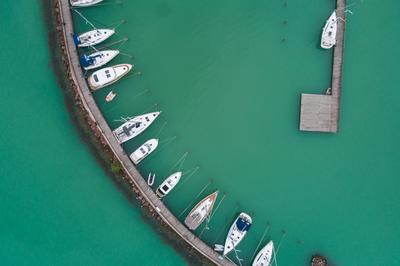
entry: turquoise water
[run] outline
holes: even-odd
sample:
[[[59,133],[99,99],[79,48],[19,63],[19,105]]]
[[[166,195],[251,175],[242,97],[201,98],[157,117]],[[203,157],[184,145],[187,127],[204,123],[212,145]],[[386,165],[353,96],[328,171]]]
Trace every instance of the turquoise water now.
[[[25,1],[22,6],[14,1],[2,1],[0,12],[0,30],[2,37],[0,86],[2,93],[0,104],[2,108],[0,139],[0,265],[178,265],[184,263],[174,250],[165,244],[152,227],[146,224],[140,212],[117,187],[110,177],[106,175],[85,143],[81,141],[65,107],[62,91],[57,84],[51,66],[47,36],[40,1]],[[153,249],[157,250],[157,256],[151,256]]]
[[[214,180],[196,200],[216,189],[227,194],[210,222],[208,231],[201,228],[196,231],[208,244],[223,243],[228,227],[240,210],[253,214],[254,226],[239,247],[247,265],[269,222],[270,228],[262,245],[270,238],[281,244],[278,255],[279,265],[308,265],[311,254],[321,251],[333,265],[400,265],[399,259],[394,256],[400,248],[399,231],[400,213],[400,200],[397,194],[399,166],[399,91],[397,87],[398,29],[399,2],[387,0],[384,5],[376,1],[349,2],[353,16],[348,13],[340,130],[338,134],[305,133],[298,130],[300,93],[323,93],[330,85],[330,76],[332,51],[324,51],[318,47],[321,28],[334,7],[334,1],[222,1],[173,1],[155,0],[151,1],[124,1],[123,6],[113,5],[84,10],[84,14],[99,27],[114,24],[123,19],[127,22],[117,28],[118,35],[111,38],[110,43],[126,36],[131,40],[120,48],[134,55],[134,60],[121,56],[113,62],[131,62],[142,75],[132,75],[112,87],[118,94],[113,103],[105,103],[104,98],[111,88],[104,89],[94,94],[111,127],[118,127],[120,116],[130,116],[157,109],[163,110],[162,116],[146,133],[123,145],[129,153],[150,137],[159,136],[161,141],[177,136],[176,141],[163,146],[139,167],[145,176],[150,171],[158,173],[157,185],[166,176],[179,167],[173,167],[185,152],[189,154],[181,168],[186,172],[199,165],[199,171],[193,176],[186,175],[181,183],[164,201],[182,221],[187,212],[180,215],[185,208],[194,205],[193,200],[209,181]],[[76,16],[77,32],[90,28]]]
[[[205,231],[203,226],[196,233],[209,244],[223,243],[227,230],[235,215],[242,210],[253,214],[254,226],[239,247],[247,265],[269,222],[270,227],[262,244],[272,238],[279,246],[278,261],[279,265],[308,265],[311,254],[321,251],[333,265],[400,265],[396,255],[399,249],[400,200],[397,194],[399,166],[399,115],[397,76],[399,2],[361,1],[350,7],[354,14],[347,19],[346,43],[340,131],[337,135],[298,132],[300,92],[323,93],[330,84],[331,52],[318,49],[320,28],[334,6],[334,1],[222,1],[124,1],[123,6],[113,5],[80,10],[99,26],[111,24],[126,19],[110,42],[127,36],[131,39],[120,50],[134,55],[134,60],[120,56],[113,62],[132,62],[141,74],[128,77],[111,87],[119,94],[112,103],[106,104],[104,98],[110,89],[101,90],[94,95],[111,126],[116,127],[121,116],[133,115],[160,108],[163,116],[145,133],[123,146],[129,153],[147,139],[158,135],[162,141],[177,136],[175,141],[162,145],[159,150],[139,166],[144,175],[151,171],[158,173],[156,183],[179,167],[173,167],[186,151],[188,155],[181,168],[186,172],[199,165],[199,170],[193,175],[186,174],[180,184],[164,201],[181,220],[195,201],[216,189],[227,194]],[[62,94],[51,69],[44,22],[38,2],[25,3],[22,7],[10,1],[3,1],[0,13],[0,32],[4,34],[0,54],[3,65],[1,77],[2,98],[0,172],[1,232],[0,256],[3,265],[121,265],[181,265],[185,262],[157,235],[103,170],[80,138],[67,113]],[[78,31],[89,28],[76,16]],[[21,62],[27,70],[20,79]]]

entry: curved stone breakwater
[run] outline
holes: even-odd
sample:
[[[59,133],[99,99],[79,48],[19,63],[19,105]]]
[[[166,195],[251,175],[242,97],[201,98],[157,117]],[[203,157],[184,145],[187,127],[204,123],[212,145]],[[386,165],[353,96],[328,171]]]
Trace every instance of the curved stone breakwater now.
[[[129,185],[131,190],[137,194],[136,198],[141,202],[141,206],[148,210],[148,212],[163,228],[175,233],[174,242],[180,246],[184,244],[189,255],[195,255],[199,264],[206,264],[202,259],[206,258],[208,263],[212,263],[218,265],[235,265],[221,256],[185,227],[169,210],[157,197],[137,170],[115,138],[98,107],[88,87],[79,63],[79,57],[71,36],[73,32],[73,23],[68,0],[57,0],[54,7],[57,25],[56,29],[60,39],[61,61],[65,69],[66,78],[71,88],[74,92],[74,100],[81,108],[84,114],[84,119],[101,145],[104,152],[111,154],[110,164],[119,164],[121,168],[122,177]]]

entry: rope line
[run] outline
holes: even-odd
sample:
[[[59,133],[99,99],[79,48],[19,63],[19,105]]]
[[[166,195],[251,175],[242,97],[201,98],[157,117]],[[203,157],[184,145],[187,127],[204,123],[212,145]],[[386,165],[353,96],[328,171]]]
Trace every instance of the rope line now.
[[[270,226],[270,225],[268,222],[266,229],[265,229],[263,234],[253,254],[250,261],[252,261],[254,258],[263,240],[265,236],[269,230]]]
[[[170,170],[169,172],[171,172],[175,169],[180,170],[182,167],[189,153],[187,152],[185,152],[178,160],[175,164]]]
[[[201,190],[196,196],[187,206],[178,216],[179,219],[187,210],[197,199],[205,190],[212,182],[211,179]]]

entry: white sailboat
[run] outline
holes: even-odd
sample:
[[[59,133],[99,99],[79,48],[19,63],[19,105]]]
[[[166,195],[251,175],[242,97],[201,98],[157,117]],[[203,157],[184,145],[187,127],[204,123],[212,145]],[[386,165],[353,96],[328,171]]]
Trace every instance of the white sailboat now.
[[[149,113],[137,116],[130,119],[114,130],[113,131],[113,132],[119,143],[123,143],[135,137],[141,133],[150,126],[159,115],[162,112],[151,112],[153,113]]]
[[[129,73],[129,71],[134,67],[130,64],[118,64],[120,65],[116,65],[109,67],[103,68],[94,72],[94,73],[90,75],[88,79],[88,83],[89,87],[93,90],[97,90],[101,88],[103,88],[110,85],[114,83],[120,79],[124,76]]]
[[[99,3],[103,1],[104,0],[70,0],[70,2],[71,6],[76,7],[86,7],[94,5]]]
[[[140,163],[140,162],[156,149],[158,145],[158,139],[151,139],[147,141],[138,148],[130,155],[130,159],[136,164]]]
[[[102,66],[106,64],[116,57],[119,53],[119,51],[117,50],[105,50],[103,51],[98,51],[93,53],[89,55],[84,54],[80,59],[80,63],[82,67],[86,70],[89,70],[97,68]]]
[[[271,262],[273,255],[274,246],[273,241],[269,241],[258,253],[253,261],[252,266],[268,266],[272,263]]]
[[[223,254],[224,256],[226,255],[231,251],[239,244],[246,234],[247,232],[250,228],[252,224],[252,220],[250,216],[247,214],[242,212],[237,218],[232,225],[228,233],[225,243]]]
[[[337,11],[333,11],[333,12],[329,18],[326,22],[322,32],[321,39],[321,47],[325,49],[329,49],[333,47],[336,43],[337,22],[336,12]]]
[[[191,231],[192,230],[196,230],[201,223],[208,217],[212,210],[217,198],[219,192],[215,190],[215,192],[209,195],[203,199],[193,208],[185,219],[185,223]]]
[[[73,36],[75,44],[79,47],[85,47],[94,46],[104,41],[110,37],[115,33],[115,29],[96,29],[80,34],[79,36],[75,35]]]
[[[157,189],[156,191],[156,195],[160,198],[162,198],[164,197],[176,186],[180,179],[182,175],[182,172],[177,172],[175,173],[174,173],[164,180]]]

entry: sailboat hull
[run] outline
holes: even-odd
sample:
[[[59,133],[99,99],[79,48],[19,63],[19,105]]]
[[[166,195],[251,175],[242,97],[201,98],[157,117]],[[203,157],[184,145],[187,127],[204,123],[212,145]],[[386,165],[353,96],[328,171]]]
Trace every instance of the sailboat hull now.
[[[207,217],[211,213],[219,192],[217,191],[209,195],[202,200],[193,208],[185,219],[185,223],[191,231],[192,230],[196,230],[198,227]]]

